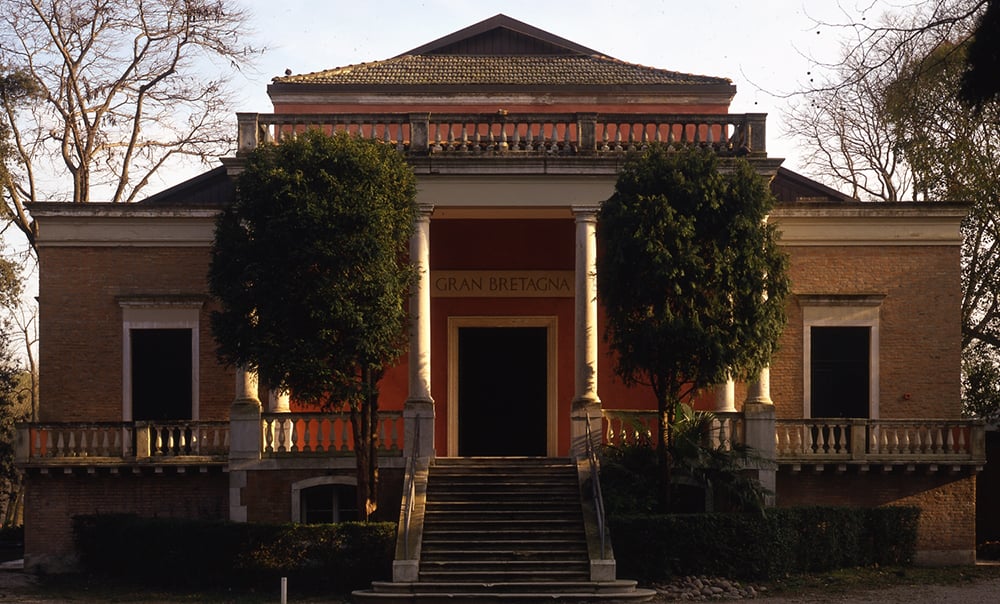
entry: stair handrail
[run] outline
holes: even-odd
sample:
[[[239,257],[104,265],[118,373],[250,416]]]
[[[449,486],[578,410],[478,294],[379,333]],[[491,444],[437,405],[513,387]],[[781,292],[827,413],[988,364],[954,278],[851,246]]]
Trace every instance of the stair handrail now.
[[[605,512],[601,487],[599,477],[599,464],[596,451],[593,443],[591,427],[591,419],[589,411],[586,416],[586,426],[585,430],[586,444],[586,450],[590,469],[592,498],[593,496],[598,531],[600,536],[600,556],[602,560],[606,559],[606,549]]]
[[[406,479],[406,503],[404,509],[403,537],[404,543],[405,559],[410,559],[409,537],[411,517],[413,511],[416,487],[415,485],[416,461],[420,439],[420,421],[414,422],[414,437],[411,446],[411,453],[407,462]]]

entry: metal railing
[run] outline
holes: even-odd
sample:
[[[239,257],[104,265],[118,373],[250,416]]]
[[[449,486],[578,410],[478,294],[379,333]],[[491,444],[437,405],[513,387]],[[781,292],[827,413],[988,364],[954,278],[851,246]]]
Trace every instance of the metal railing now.
[[[586,427],[585,431],[586,443],[586,450],[590,471],[592,496],[600,542],[600,556],[602,560],[607,559],[606,546],[605,512],[599,474],[599,463],[593,441],[590,413],[586,417]]]
[[[409,540],[411,519],[414,507],[414,502],[416,494],[416,483],[415,479],[416,469],[416,461],[419,450],[420,436],[420,421],[414,422],[414,438],[406,468],[405,501],[403,515],[403,531],[404,555],[409,559],[410,553]]]

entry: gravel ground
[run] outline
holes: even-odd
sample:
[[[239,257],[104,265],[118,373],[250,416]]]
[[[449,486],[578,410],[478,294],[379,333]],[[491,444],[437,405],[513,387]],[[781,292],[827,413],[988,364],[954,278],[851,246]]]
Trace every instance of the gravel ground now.
[[[773,604],[809,604],[826,603],[849,604],[1000,604],[1000,578],[992,578],[959,585],[923,585],[899,586],[869,591],[854,591],[848,594],[813,594],[794,596],[770,596],[765,592],[756,594],[752,601]],[[99,597],[76,593],[71,597],[55,597],[44,594],[37,586],[37,577],[15,568],[0,568],[0,602],[16,602],[24,604],[60,604],[69,602],[75,604],[95,604],[105,601]],[[191,604],[191,599],[168,600],[141,598],[132,601],[115,598],[117,604]],[[654,603],[688,601],[662,595],[654,599]],[[728,602],[745,601],[738,598],[708,599],[711,602]],[[329,600],[330,604],[343,604],[342,600]],[[324,600],[310,599],[307,601],[318,604]],[[291,596],[289,602],[296,602]]]

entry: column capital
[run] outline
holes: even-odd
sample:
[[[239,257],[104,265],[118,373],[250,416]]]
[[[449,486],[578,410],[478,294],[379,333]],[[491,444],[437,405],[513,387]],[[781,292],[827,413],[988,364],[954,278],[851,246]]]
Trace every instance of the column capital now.
[[[576,221],[596,221],[596,214],[600,208],[600,203],[596,204],[575,204],[570,206],[573,214]]]
[[[418,211],[418,215],[417,219],[429,218],[433,212],[435,208],[435,204],[431,203],[418,203],[417,206]]]

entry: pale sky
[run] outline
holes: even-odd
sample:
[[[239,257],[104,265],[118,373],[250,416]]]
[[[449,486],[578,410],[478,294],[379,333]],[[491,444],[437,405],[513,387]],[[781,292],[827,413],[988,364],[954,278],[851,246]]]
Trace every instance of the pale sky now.
[[[814,60],[836,62],[847,30],[816,26],[816,22],[851,23],[863,18],[874,23],[886,9],[913,4],[906,1],[834,0],[328,0],[240,0],[253,13],[259,39],[269,49],[258,62],[258,73],[237,76],[238,100],[234,111],[272,112],[265,90],[269,80],[289,69],[298,74],[369,61],[386,59],[500,13],[621,60],[668,70],[730,78],[738,89],[730,111],[734,113],[768,113],[768,155],[786,158],[785,167],[800,170],[795,144],[784,136],[780,117],[790,101],[777,95],[801,90],[815,74]]]

